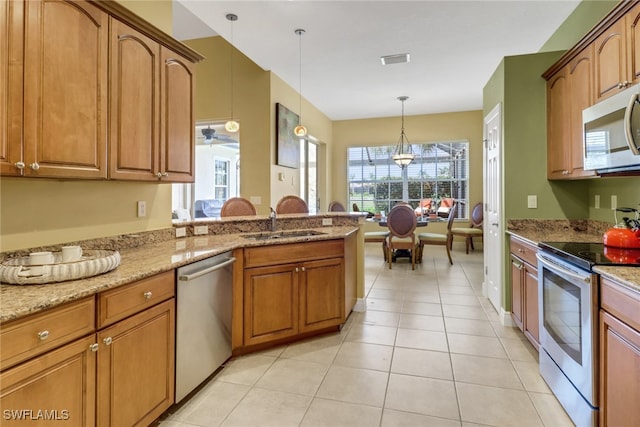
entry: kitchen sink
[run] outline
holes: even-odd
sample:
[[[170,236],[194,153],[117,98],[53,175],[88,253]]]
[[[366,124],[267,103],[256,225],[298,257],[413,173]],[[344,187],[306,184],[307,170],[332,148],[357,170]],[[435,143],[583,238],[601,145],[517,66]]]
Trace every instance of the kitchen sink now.
[[[290,231],[271,232],[261,233],[249,234],[242,236],[248,239],[261,240],[267,240],[287,238],[298,237],[307,237],[328,234],[314,230],[292,230]]]

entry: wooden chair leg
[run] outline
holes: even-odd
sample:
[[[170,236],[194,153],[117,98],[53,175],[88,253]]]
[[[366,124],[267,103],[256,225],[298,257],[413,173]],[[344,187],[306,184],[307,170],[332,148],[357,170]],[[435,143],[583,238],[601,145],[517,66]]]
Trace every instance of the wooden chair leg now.
[[[453,265],[453,264],[450,251],[450,242],[447,242],[445,245],[450,264]]]
[[[475,251],[474,245],[473,242],[473,238],[471,237],[469,237],[471,249],[474,251]]]
[[[382,244],[383,257],[385,262],[387,261],[387,255],[388,257],[387,250],[386,240],[384,240],[380,243]]]
[[[466,239],[465,237],[465,242],[466,254],[468,254],[469,253],[470,239],[468,236]]]
[[[387,246],[387,259],[389,267],[389,269],[392,269],[393,256],[392,255],[392,250],[391,246]]]

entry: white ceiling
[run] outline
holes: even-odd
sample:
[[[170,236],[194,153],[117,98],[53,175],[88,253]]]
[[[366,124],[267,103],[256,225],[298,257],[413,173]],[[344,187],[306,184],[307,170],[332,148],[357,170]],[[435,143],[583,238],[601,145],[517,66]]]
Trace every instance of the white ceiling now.
[[[503,57],[537,52],[578,4],[580,0],[426,1],[340,1],[320,0],[256,1],[176,0],[174,4],[174,37],[183,40],[220,34],[263,69],[272,71],[296,90],[300,88],[300,71],[302,96],[332,120],[400,116],[401,106],[398,96],[410,96],[405,105],[405,115],[428,114],[482,109],[482,89]],[[381,65],[380,56],[409,52],[412,60],[407,64]],[[298,27],[307,30],[302,37],[302,65],[300,70],[299,38],[294,32]],[[224,17],[228,13],[235,13],[239,19],[232,24]]]

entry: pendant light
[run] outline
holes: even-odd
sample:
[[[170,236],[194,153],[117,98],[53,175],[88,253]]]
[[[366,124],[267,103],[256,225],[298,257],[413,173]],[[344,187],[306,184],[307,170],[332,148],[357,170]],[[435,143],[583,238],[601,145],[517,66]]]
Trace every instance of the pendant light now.
[[[234,74],[233,61],[234,57],[233,52],[235,48],[233,45],[233,22],[237,21],[238,17],[237,15],[230,13],[226,15],[226,19],[230,21],[231,32],[230,39],[231,46],[230,49],[230,63],[231,85],[231,118],[225,123],[224,127],[228,132],[233,133],[238,132],[240,127],[238,122],[234,120],[234,113],[233,109],[234,105]]]
[[[404,129],[404,103],[408,98],[408,96],[401,96],[396,99],[402,102],[402,112],[401,131],[399,141],[397,146],[392,157],[395,163],[403,169],[411,163],[415,159],[415,155],[412,151],[411,145],[406,137]]]
[[[296,29],[295,32],[299,37],[299,117],[299,123],[294,129],[294,134],[299,137],[303,137],[307,135],[307,131],[306,127],[302,123],[302,101],[301,103],[302,95],[302,36],[305,32],[305,29]]]

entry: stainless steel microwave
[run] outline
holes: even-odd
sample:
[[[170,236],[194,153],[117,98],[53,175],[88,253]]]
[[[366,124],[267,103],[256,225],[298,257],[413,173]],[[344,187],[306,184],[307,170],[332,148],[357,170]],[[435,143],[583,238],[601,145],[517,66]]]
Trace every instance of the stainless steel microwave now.
[[[595,170],[600,174],[631,171],[640,171],[640,102],[639,97],[640,85],[635,85],[588,108],[583,111],[583,142],[584,166],[585,170]]]

